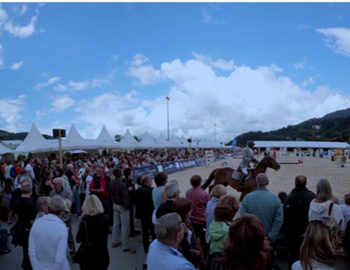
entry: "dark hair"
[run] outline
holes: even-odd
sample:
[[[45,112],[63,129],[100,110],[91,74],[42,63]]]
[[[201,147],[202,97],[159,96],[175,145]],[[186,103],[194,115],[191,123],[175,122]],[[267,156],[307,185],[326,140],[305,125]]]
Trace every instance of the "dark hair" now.
[[[201,185],[200,184],[202,183],[202,178],[198,175],[193,175],[190,180],[190,182],[193,187],[197,187]]]
[[[57,166],[59,167],[56,167],[57,177],[60,177],[64,175],[64,171],[61,167]]]
[[[119,179],[123,177],[122,170],[117,168],[117,169],[114,170],[113,173],[116,178]]]
[[[345,194],[344,197],[344,202],[346,205],[350,205],[350,194]]]
[[[283,192],[279,192],[278,195],[279,198],[282,204],[284,204],[285,201],[287,197],[287,193],[282,191]]]
[[[215,221],[217,221],[232,222],[233,218],[236,214],[239,208],[239,206],[237,200],[232,196],[228,195],[220,199],[216,206],[215,211],[214,209]]]
[[[239,217],[233,221],[228,232],[228,236],[224,250],[224,257],[220,260],[226,267],[226,269],[238,269],[261,270],[267,269],[271,261],[271,247],[265,240],[265,233],[263,223],[254,215],[246,214]]]
[[[161,173],[156,174],[154,178],[155,182],[157,186],[158,187],[163,186],[166,182],[168,178],[167,174],[163,172],[159,172]]]
[[[136,179],[136,183],[139,185],[141,185],[142,175],[139,175]]]
[[[175,212],[180,215],[181,218],[184,223],[188,224],[187,217],[186,218],[187,213],[191,211],[192,207],[192,203],[190,200],[180,197],[174,201],[172,208],[172,212]]]
[[[295,186],[301,188],[305,187],[307,183],[307,177],[302,175],[298,175],[295,179]]]
[[[130,175],[132,171],[132,168],[128,167],[124,169],[123,173],[125,178],[128,178]]]

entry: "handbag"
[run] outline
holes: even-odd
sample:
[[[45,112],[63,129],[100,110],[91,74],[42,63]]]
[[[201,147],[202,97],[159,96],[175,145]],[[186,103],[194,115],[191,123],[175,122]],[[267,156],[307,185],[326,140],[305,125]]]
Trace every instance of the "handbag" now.
[[[85,231],[85,241],[82,241],[81,245],[80,246],[73,259],[74,259],[74,261],[80,265],[81,264],[88,258],[90,257],[91,258],[93,246],[93,244],[90,240],[88,232],[87,222],[85,220],[81,221],[84,223]]]

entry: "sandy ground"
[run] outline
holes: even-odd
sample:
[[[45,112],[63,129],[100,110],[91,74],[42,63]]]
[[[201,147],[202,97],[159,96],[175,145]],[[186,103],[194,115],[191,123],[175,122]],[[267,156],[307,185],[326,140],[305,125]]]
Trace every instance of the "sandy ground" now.
[[[350,193],[350,167],[347,163],[343,169],[339,162],[324,158],[308,157],[303,158],[303,164],[282,164],[285,162],[296,162],[298,161],[297,157],[290,157],[286,158],[277,158],[277,160],[281,165],[281,169],[278,171],[268,168],[267,172],[270,182],[267,189],[276,194],[284,190],[288,195],[294,187],[294,178],[298,175],[304,175],[307,177],[308,181],[307,187],[314,192],[316,192],[316,184],[321,178],[325,178],[330,181],[334,195],[341,199],[342,199],[344,194]],[[169,179],[177,179],[180,184],[181,196],[185,196],[186,191],[191,188],[190,181],[191,176],[197,174],[201,176],[204,182],[209,176],[212,170],[221,167],[222,160],[214,163],[213,167],[207,167],[203,166],[190,169],[169,175]],[[228,164],[228,166],[237,169],[240,159],[229,158],[225,160]],[[231,194],[239,198],[240,193],[230,187],[228,189],[230,195]],[[257,159],[263,159],[261,157]]]

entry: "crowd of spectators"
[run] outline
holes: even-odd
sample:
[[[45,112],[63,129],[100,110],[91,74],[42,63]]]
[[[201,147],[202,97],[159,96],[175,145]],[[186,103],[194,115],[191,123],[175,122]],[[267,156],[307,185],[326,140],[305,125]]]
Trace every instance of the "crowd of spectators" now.
[[[350,250],[350,195],[344,195],[345,205],[339,205],[339,201],[333,196],[331,185],[327,179],[319,179],[314,193],[307,188],[307,177],[300,175],[294,179],[295,187],[292,191],[275,195],[268,190],[269,179],[263,172],[256,177],[257,188],[246,196],[241,203],[233,196],[229,195],[225,186],[216,185],[210,194],[201,189],[202,179],[199,175],[194,175],[188,180],[193,188],[181,191],[177,180],[169,180],[165,173],[158,173],[153,179],[148,176],[141,176],[133,183],[133,166],[123,167],[123,160],[128,160],[128,154],[89,157],[85,154],[79,158],[66,159],[62,169],[56,159],[28,159],[22,167],[18,162],[10,168],[11,162],[1,168],[7,177],[2,183],[2,209],[1,213],[11,228],[12,244],[21,246],[23,250],[22,269],[70,269],[69,260],[78,263],[81,269],[109,269],[108,242],[111,248],[120,247],[124,253],[134,254],[136,250],[129,238],[141,234],[144,252],[147,256],[147,270],[201,269],[217,270],[240,269],[244,270],[273,269],[276,252],[282,241],[288,248],[288,265],[291,270],[331,269],[344,263]],[[0,255],[11,251],[8,241],[8,229],[0,227]],[[74,215],[80,219],[78,231],[74,234],[71,226]],[[140,231],[136,230],[133,222],[139,218],[141,225]],[[76,243],[82,244],[76,250]]]

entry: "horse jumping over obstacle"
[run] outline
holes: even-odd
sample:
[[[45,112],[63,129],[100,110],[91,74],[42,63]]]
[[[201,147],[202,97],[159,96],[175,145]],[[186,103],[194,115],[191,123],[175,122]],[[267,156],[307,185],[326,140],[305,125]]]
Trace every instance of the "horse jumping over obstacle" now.
[[[244,182],[244,188],[242,192],[240,198],[241,202],[245,196],[256,188],[256,184],[255,177],[260,173],[265,173],[267,168],[271,168],[277,171],[280,169],[280,165],[274,158],[270,156],[265,156],[254,169],[252,169]],[[213,189],[215,185],[219,184],[223,184],[225,187],[229,185],[233,188],[237,190],[239,186],[239,179],[231,178],[235,170],[229,167],[224,168],[219,168],[212,171],[209,177],[206,181],[201,187],[204,191],[209,186],[209,193]],[[215,178],[214,184],[210,186],[210,185]],[[240,168],[238,168],[237,172],[241,172]]]

